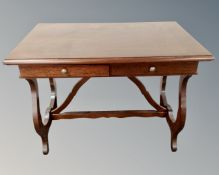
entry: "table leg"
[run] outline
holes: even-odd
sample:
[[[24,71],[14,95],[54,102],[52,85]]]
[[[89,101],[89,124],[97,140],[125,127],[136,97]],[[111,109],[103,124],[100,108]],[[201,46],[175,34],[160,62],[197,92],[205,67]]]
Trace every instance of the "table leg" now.
[[[155,102],[139,79],[132,77],[128,77],[139,89],[145,97],[146,99],[156,110],[141,110],[119,111],[95,111],[73,112],[69,112],[61,113],[68,105],[72,100],[82,85],[87,82],[90,78],[82,78],[73,88],[71,92],[63,103],[57,108],[57,101],[56,88],[55,81],[51,78],[49,79],[51,91],[51,98],[49,107],[46,110],[44,120],[42,120],[40,111],[39,96],[38,88],[37,79],[27,79],[30,85],[32,96],[33,119],[34,125],[36,131],[42,139],[43,149],[43,154],[48,154],[49,150],[48,135],[52,120],[66,119],[83,118],[117,117],[121,118],[134,116],[147,117],[151,116],[156,116],[166,118],[168,124],[170,128],[171,134],[171,147],[172,151],[177,151],[177,137],[183,128],[185,124],[186,116],[186,88],[188,80],[192,75],[185,75],[180,76],[179,85],[179,104],[178,109],[177,116],[178,117],[174,118],[171,106],[167,102],[165,90],[166,90],[166,84],[167,76],[163,76],[161,79],[160,102],[160,105]]]
[[[30,85],[32,97],[33,119],[35,129],[39,136],[41,137],[43,146],[43,154],[48,154],[49,150],[48,135],[49,129],[51,125],[52,121],[50,113],[53,108],[57,107],[56,88],[55,82],[53,79],[49,79],[51,91],[51,99],[49,107],[47,108],[44,120],[42,120],[40,110],[39,95],[37,79],[26,79]]]
[[[178,117],[174,118],[171,106],[167,103],[166,95],[165,93],[167,76],[162,76],[161,81],[160,101],[160,103],[161,105],[167,108],[168,112],[166,118],[168,124],[170,128],[171,134],[171,148],[173,152],[177,151],[177,137],[178,135],[184,127],[186,119],[186,90],[188,79],[192,76],[190,75],[181,75],[179,81],[179,86],[178,105],[179,105],[178,108],[177,116]]]

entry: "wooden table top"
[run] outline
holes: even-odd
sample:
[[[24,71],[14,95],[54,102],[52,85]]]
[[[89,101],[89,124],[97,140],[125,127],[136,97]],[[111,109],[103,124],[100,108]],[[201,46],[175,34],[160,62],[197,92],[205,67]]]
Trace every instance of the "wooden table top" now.
[[[139,22],[135,23],[39,23],[9,55],[4,61],[5,64],[12,64],[16,65],[23,64],[100,64],[123,63],[158,62],[181,61],[203,61],[212,60],[213,58],[212,54],[206,49],[189,34],[176,22]]]

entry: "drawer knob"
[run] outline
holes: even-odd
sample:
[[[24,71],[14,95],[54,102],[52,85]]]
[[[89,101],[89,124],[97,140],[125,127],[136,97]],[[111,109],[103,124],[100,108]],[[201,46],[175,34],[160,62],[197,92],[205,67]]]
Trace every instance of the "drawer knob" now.
[[[61,72],[62,74],[66,74],[68,72],[67,69],[63,68],[62,70],[61,68]]]
[[[155,66],[151,66],[149,69],[149,72],[155,72],[156,71],[156,67]]]

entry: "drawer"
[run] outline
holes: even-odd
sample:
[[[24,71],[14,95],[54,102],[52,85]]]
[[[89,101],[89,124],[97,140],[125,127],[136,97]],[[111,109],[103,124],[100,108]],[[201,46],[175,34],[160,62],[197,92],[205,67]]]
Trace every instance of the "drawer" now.
[[[107,65],[21,65],[19,66],[20,72],[20,77],[23,78],[59,78],[78,77],[98,77],[109,76],[109,66]]]
[[[166,75],[172,75],[191,74],[197,74],[197,70],[198,62],[177,62],[173,63],[169,62],[158,62],[158,63],[151,64],[153,63],[146,63],[138,64],[140,63],[134,64],[111,64],[110,67],[110,76],[147,76]]]

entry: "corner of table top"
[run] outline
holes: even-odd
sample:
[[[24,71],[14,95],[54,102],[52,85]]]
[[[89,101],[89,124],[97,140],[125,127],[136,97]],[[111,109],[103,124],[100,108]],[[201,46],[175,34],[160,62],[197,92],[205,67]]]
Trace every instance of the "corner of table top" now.
[[[14,63],[11,63],[10,59],[6,59],[8,58],[5,59],[1,62],[5,65],[12,65]]]

